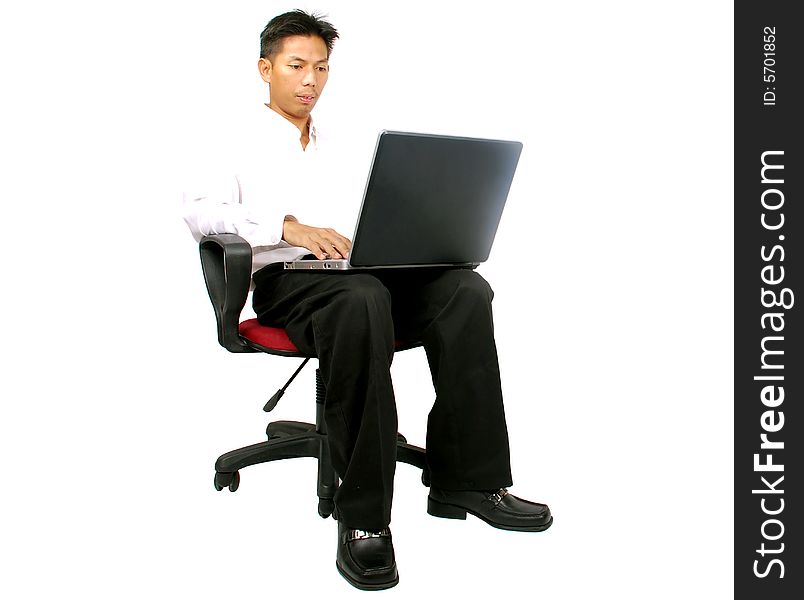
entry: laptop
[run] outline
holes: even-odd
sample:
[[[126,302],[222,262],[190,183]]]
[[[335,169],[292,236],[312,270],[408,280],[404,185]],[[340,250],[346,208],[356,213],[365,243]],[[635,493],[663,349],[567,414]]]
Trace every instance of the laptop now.
[[[359,269],[377,269],[446,266],[474,268],[488,258],[523,146],[521,142],[383,130],[378,137],[348,258],[323,260],[306,259],[284,262],[284,269],[303,270],[318,269],[344,272]]]

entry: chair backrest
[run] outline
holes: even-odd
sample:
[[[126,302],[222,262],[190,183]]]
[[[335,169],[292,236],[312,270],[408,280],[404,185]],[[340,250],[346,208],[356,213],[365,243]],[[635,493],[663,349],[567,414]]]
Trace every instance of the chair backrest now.
[[[202,268],[208,293],[214,309],[217,323],[218,340],[221,346],[234,353],[255,352],[256,350],[247,345],[239,334],[239,323],[240,315],[247,299],[250,287],[252,260],[252,249],[244,239],[234,234],[217,234],[203,237],[199,244]]]

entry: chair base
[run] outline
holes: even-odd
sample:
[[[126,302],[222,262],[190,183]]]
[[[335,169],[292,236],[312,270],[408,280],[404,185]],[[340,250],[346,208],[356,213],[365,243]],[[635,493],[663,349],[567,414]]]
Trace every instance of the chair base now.
[[[215,488],[219,491],[226,487],[232,492],[238,490],[240,479],[239,470],[251,465],[292,458],[311,457],[318,459],[318,474],[317,491],[319,499],[318,511],[320,516],[327,518],[332,514],[334,507],[333,499],[338,486],[338,479],[331,462],[326,436],[326,429],[324,421],[324,390],[319,371],[316,369],[316,424],[293,421],[278,421],[269,423],[265,432],[269,440],[224,453],[218,458],[215,465]],[[422,481],[425,486],[429,486],[429,470],[427,466],[425,449],[407,443],[405,437],[398,433],[397,452],[397,461],[412,465],[422,469]]]
[[[332,514],[334,507],[333,499],[338,485],[338,479],[332,466],[325,434],[316,430],[316,425],[310,423],[291,421],[277,421],[269,424],[267,430],[268,440],[225,453],[218,458],[215,465],[215,488],[219,491],[228,486],[231,491],[236,491],[239,486],[241,469],[251,465],[292,458],[311,457],[318,459],[318,479],[319,515],[326,519]],[[397,461],[412,465],[422,469],[422,480],[425,485],[429,485],[429,475],[426,463],[426,454],[425,449],[409,444],[403,436],[399,433],[397,447]]]

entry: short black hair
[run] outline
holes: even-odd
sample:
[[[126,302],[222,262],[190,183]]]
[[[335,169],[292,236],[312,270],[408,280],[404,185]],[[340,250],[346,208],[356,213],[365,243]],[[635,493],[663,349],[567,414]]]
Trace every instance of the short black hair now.
[[[271,60],[280,49],[284,39],[288,37],[297,35],[308,36],[317,36],[323,39],[327,47],[327,56],[329,57],[335,41],[339,36],[337,31],[329,22],[322,20],[321,16],[314,13],[309,14],[297,8],[296,10],[279,15],[270,20],[260,35],[260,58]]]

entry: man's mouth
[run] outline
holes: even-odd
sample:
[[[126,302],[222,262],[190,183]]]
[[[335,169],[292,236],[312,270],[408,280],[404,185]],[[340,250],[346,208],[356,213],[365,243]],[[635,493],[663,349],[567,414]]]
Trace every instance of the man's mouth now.
[[[313,102],[315,97],[311,95],[299,95],[297,96],[300,101],[301,102],[305,104],[310,104]]]

